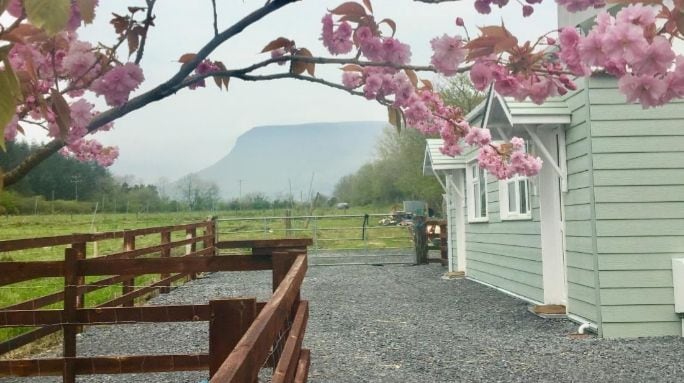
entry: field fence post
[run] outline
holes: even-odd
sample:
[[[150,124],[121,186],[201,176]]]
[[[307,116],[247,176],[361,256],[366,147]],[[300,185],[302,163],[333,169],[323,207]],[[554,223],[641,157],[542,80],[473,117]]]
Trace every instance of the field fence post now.
[[[197,231],[196,227],[192,227],[187,229],[186,230],[186,238],[188,239],[197,237]],[[197,251],[197,242],[194,242],[191,244],[186,245],[186,256],[191,253],[193,253]],[[193,280],[197,278],[198,273],[194,272],[190,273],[190,279]]]
[[[213,377],[223,363],[233,350],[252,323],[256,317],[256,298],[231,298],[229,299],[213,300],[209,302],[211,317],[209,325],[209,363],[210,377]]]
[[[123,246],[125,251],[130,251],[135,250],[135,241],[136,237],[131,233],[127,231],[124,231],[124,242]],[[128,294],[134,290],[135,280],[135,276],[130,276],[130,278],[123,280],[122,285],[122,295]],[[127,301],[122,304],[123,307],[134,307],[134,302],[132,298],[131,300]]]
[[[413,219],[414,242],[416,254],[416,264],[428,264],[428,243],[427,232],[426,217],[416,215]]]
[[[63,332],[63,357],[65,358],[63,368],[63,382],[68,383],[75,383],[76,377],[74,360],[70,358],[76,357],[76,336],[80,329],[76,323],[78,319],[77,314],[77,309],[83,305],[83,298],[79,293],[79,285],[83,284],[83,277],[78,276],[78,260],[85,259],[86,247],[86,242],[75,243],[69,248],[65,249],[64,274],[64,289],[63,322],[62,326]]]
[[[212,237],[211,247],[212,245],[214,251],[212,255],[218,255],[218,251],[217,250],[216,245],[219,240],[218,216],[212,216],[211,219],[211,232],[213,239]]]
[[[169,244],[171,241],[171,233],[168,229],[161,232],[161,244],[166,245],[162,250],[160,254],[161,258],[169,258],[171,255],[171,249]],[[170,292],[170,282],[167,282],[161,287],[160,292],[162,294]],[[171,276],[167,273],[160,274],[160,279],[162,280]]]
[[[285,234],[286,238],[291,238],[292,236],[292,225],[291,210],[286,208],[285,213],[284,223],[285,225]]]
[[[317,254],[319,249],[318,226],[318,221],[317,216],[314,216],[313,219],[312,232],[312,236],[314,248],[314,250]]]

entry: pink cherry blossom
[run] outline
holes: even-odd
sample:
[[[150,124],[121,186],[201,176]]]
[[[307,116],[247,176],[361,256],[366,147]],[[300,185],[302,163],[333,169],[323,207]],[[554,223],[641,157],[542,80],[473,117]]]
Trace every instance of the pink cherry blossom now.
[[[104,75],[93,82],[91,89],[98,95],[104,95],[107,104],[111,106],[119,106],[127,102],[130,94],[133,90],[137,89],[140,83],[144,80],[144,76],[140,67],[133,63],[126,63],[126,64],[114,67]]]
[[[473,65],[469,73],[470,78],[473,85],[477,90],[482,91],[486,89],[493,80],[491,65],[487,62],[483,60],[478,60]]]
[[[465,142],[471,145],[483,146],[488,145],[491,141],[491,134],[489,129],[483,128],[471,127],[467,134],[466,134],[464,138]]]
[[[645,108],[661,105],[663,97],[666,95],[668,83],[663,79],[647,75],[635,75],[627,74],[620,78],[618,82],[618,86],[621,92],[627,96],[627,101],[632,102],[639,101],[644,109]]]
[[[616,16],[616,22],[634,24],[642,27],[646,27],[652,24],[656,21],[656,10],[651,7],[644,6],[640,4],[633,4],[621,9]]]
[[[639,57],[632,62],[632,66],[635,72],[635,73],[647,75],[659,74],[666,73],[675,58],[675,54],[672,49],[670,42],[664,36],[656,36],[646,50],[645,54]]]
[[[359,87],[363,83],[363,79],[361,73],[353,71],[345,71],[342,76],[343,85],[349,89],[353,89]]]
[[[441,37],[434,38],[430,41],[433,52],[431,60],[432,65],[441,73],[447,76],[455,75],[458,71],[458,67],[464,60],[466,56],[466,50],[462,38],[459,36],[452,37],[445,34]]]
[[[394,64],[400,65],[404,65],[409,63],[411,55],[410,47],[406,44],[402,43],[398,40],[390,37],[391,38],[384,38],[382,44],[383,54],[382,54],[384,61]]]
[[[16,139],[18,123],[19,120],[17,115],[15,114],[7,125],[5,126],[4,131],[4,137],[5,141],[13,141]]]

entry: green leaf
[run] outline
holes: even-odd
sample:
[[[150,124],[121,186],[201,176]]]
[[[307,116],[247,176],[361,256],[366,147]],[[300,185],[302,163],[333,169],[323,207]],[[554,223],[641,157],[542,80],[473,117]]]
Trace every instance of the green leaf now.
[[[4,58],[4,70],[0,71],[0,87],[3,91],[0,94],[0,147],[5,150],[4,131],[6,126],[12,119],[16,112],[16,107],[17,101],[21,99],[21,92],[19,82],[8,60]]]
[[[70,0],[24,0],[24,5],[28,19],[32,24],[46,31],[48,34],[53,35],[64,29],[68,23],[71,13],[71,5]]]

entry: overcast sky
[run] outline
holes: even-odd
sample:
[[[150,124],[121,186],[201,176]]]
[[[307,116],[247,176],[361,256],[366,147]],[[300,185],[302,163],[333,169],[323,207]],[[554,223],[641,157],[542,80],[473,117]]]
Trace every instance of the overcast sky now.
[[[118,120],[113,131],[96,135],[106,144],[120,147],[120,157],[111,169],[117,175],[134,175],[148,182],[156,182],[161,176],[172,180],[211,165],[230,151],[238,136],[255,126],[330,121],[385,120],[387,110],[378,104],[326,87],[294,80],[280,80],[276,82],[246,83],[233,79],[228,92],[220,92],[210,80],[206,89],[186,90]],[[463,17],[472,33],[478,26],[498,24],[504,19],[506,26],[521,38],[532,39],[556,27],[556,13],[555,2],[548,0],[537,6],[535,15],[522,20],[520,5],[512,3],[502,11],[497,9],[486,17],[476,14],[470,0],[429,5],[407,0],[373,0],[376,18],[392,18],[397,22],[398,28],[396,37],[412,46],[412,64],[427,64],[430,56],[429,39],[444,33],[462,34],[453,22],[457,16]],[[152,88],[170,77],[178,68],[177,60],[182,54],[196,51],[213,36],[211,0],[159,0],[157,4],[155,26],[150,31],[142,65],[146,79],[139,92]],[[268,41],[280,36],[294,39],[299,47],[307,47],[316,55],[325,55],[319,39],[320,19],[326,10],[340,4],[344,0],[303,0],[285,7],[252,26],[219,48],[210,58],[223,61],[229,68],[238,68],[266,58],[258,53]],[[112,11],[124,15],[126,5],[145,5],[142,0],[101,0],[94,26],[83,29],[81,36],[89,40],[110,43],[114,38],[113,29],[108,22]],[[219,29],[228,27],[251,11],[264,4],[265,0],[218,0]],[[316,75],[338,80],[341,72],[334,66],[316,68]]]

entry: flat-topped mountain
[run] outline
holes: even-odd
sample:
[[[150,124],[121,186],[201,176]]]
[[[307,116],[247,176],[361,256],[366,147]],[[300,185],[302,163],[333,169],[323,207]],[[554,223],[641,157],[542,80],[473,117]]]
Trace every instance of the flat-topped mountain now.
[[[354,172],[361,166],[373,158],[376,144],[382,130],[387,124],[383,122],[342,122],[338,123],[315,123],[298,125],[262,126],[253,128],[239,137],[231,151],[223,158],[214,164],[196,173],[199,178],[216,183],[219,187],[223,198],[233,198],[255,192],[260,192],[274,198],[287,198],[291,189],[293,197],[297,200],[302,195],[307,198],[313,176],[312,192],[330,195],[337,181],[343,176]]]

